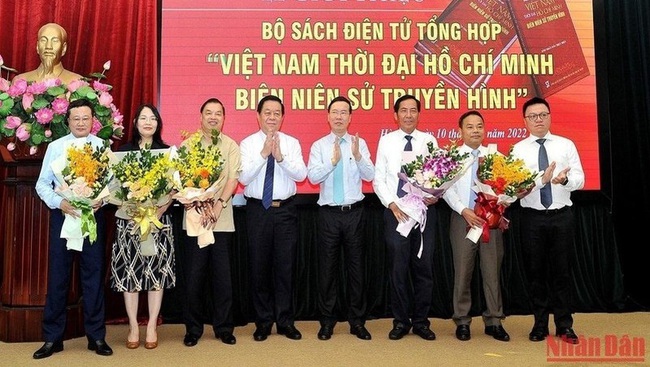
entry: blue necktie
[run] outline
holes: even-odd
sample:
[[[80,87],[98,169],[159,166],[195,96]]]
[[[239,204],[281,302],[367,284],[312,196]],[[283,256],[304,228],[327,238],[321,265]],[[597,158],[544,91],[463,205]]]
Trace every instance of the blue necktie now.
[[[471,168],[471,173],[472,171],[471,177],[469,201],[469,208],[473,208],[475,202],[477,198],[477,194],[476,193],[472,188],[477,178],[477,174],[479,163],[479,158],[478,160],[479,152],[479,151],[480,150],[476,149],[472,151],[472,155],[474,156],[474,161]]]
[[[266,169],[264,182],[262,199],[262,203],[265,209],[268,209],[271,205],[273,198],[273,190],[274,168],[274,163],[275,161],[273,155],[268,155]]]
[[[540,170],[545,170],[549,166],[547,152],[544,145],[546,139],[537,139],[536,142],[540,144],[538,159],[538,166]],[[549,181],[540,191],[541,203],[545,208],[549,208],[552,203],[552,197],[551,182]]]
[[[400,179],[398,183],[397,194],[398,197],[402,197],[407,193],[402,189],[403,185],[406,183],[405,181]],[[411,141],[413,137],[410,135],[405,135],[405,140],[406,138],[407,142],[404,147],[403,151],[412,151],[412,145]]]
[[[343,158],[343,146],[345,142],[344,138],[340,138],[339,141],[341,153],[341,156],[339,161],[335,167],[333,174],[333,186],[334,190],[333,195],[333,199],[336,204],[340,205],[344,203],[344,173],[344,169],[343,165],[345,160]]]

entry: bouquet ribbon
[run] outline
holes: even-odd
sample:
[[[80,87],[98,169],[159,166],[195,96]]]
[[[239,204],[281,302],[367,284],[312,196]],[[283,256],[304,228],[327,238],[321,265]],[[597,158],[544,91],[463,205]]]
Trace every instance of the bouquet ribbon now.
[[[482,230],[481,239],[482,242],[489,242],[490,237],[489,230],[498,228],[502,230],[506,230],[508,221],[503,217],[506,206],[496,203],[498,202],[498,198],[494,196],[489,196],[480,191],[477,195],[476,205],[474,211],[480,217],[485,220]]]
[[[76,200],[72,200],[71,205],[81,211],[81,216],[76,218],[66,214],[61,231],[61,238],[65,238],[67,241],[66,248],[70,250],[82,251],[84,238],[88,235],[90,243],[94,243],[97,238],[97,225],[93,209],[90,203]]]
[[[424,192],[412,184],[408,182],[403,186],[403,189],[407,194],[398,200],[396,203],[400,209],[410,217],[406,222],[399,222],[396,229],[403,237],[407,237],[411,230],[417,225],[419,225],[421,233],[423,232],[426,226],[427,212],[427,207],[423,201]],[[423,252],[423,239],[420,235],[421,241],[417,257],[420,258]]]
[[[205,201],[195,201],[185,207],[185,223],[188,236],[197,237],[198,246],[202,248],[214,243],[215,241],[214,235],[212,230],[208,230],[203,224],[205,219],[201,208],[205,205],[212,205],[212,200],[209,199]]]
[[[153,206],[148,206],[146,207],[138,207],[134,215],[133,216],[133,220],[136,226],[140,228],[140,237],[143,241],[147,237],[148,237],[151,232],[153,226],[161,230],[164,224],[158,219],[157,214],[157,208]]]

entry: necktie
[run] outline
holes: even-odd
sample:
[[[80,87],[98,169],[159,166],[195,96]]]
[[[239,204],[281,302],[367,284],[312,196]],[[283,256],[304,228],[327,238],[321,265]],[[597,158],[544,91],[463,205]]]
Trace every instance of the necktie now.
[[[335,203],[341,205],[344,201],[344,181],[343,176],[344,169],[343,165],[345,160],[343,158],[343,148],[345,141],[342,137],[339,141],[341,153],[341,157],[339,161],[335,167],[333,174],[333,187],[334,185],[333,199]]]
[[[273,190],[274,168],[274,163],[275,161],[273,155],[268,155],[266,169],[264,182],[262,199],[262,203],[265,209],[268,209],[271,205],[273,198]]]
[[[406,193],[402,188],[405,183],[405,181],[400,179],[398,183],[397,194],[398,197],[403,197]],[[405,135],[405,140],[406,138],[407,142],[404,147],[404,151],[412,151],[412,145],[411,141],[413,137],[410,135]]]
[[[479,151],[480,150],[476,149],[472,151],[472,155],[474,156],[474,160],[471,169],[471,177],[469,201],[469,208],[473,208],[477,197],[476,193],[472,188],[477,178],[477,174],[479,163],[479,158],[478,160],[479,152]]]
[[[538,166],[540,170],[544,170],[549,166],[547,152],[544,145],[546,139],[537,139],[536,142],[540,144],[538,159]],[[550,207],[552,203],[552,197],[551,184],[549,181],[540,191],[540,196],[542,205],[546,208]]]

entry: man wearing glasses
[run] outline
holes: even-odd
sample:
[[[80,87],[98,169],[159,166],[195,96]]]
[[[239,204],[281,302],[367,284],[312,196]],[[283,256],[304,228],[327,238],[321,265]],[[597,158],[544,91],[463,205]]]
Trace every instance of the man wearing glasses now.
[[[531,135],[514,145],[512,154],[525,161],[529,169],[542,171],[543,175],[536,180],[534,189],[521,200],[522,213],[521,218],[522,248],[534,315],[534,325],[529,335],[530,341],[544,341],[549,333],[549,314],[553,312],[556,335],[566,342],[576,344],[580,341],[572,328],[573,320],[570,305],[571,282],[569,268],[569,263],[574,234],[574,221],[571,209],[572,203],[570,196],[572,191],[584,188],[584,174],[581,163],[575,144],[571,140],[550,133],[551,117],[550,107],[547,101],[538,97],[533,97],[523,105],[524,124]]]

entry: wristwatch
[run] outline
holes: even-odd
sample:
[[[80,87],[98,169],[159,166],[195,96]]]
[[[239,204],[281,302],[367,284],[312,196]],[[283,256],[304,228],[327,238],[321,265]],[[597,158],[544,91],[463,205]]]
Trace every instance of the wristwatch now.
[[[217,198],[219,199],[217,201],[221,203],[222,208],[226,208],[227,206],[227,202],[221,198]]]

